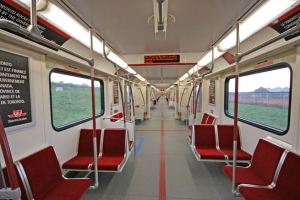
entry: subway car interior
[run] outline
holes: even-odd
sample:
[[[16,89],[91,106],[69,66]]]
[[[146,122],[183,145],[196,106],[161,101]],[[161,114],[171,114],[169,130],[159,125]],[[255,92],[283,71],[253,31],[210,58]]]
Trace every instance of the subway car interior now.
[[[180,200],[184,199],[213,200],[245,199],[250,200],[300,200],[300,81],[300,0],[117,0],[0,0],[0,199],[45,200],[95,200],[99,199],[132,200]]]

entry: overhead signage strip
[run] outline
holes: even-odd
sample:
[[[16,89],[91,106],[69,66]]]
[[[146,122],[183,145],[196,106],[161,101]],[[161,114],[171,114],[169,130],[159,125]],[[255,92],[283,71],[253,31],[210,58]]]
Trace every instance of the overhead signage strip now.
[[[275,23],[270,24],[269,27],[273,28],[275,30],[279,33],[283,33],[296,26],[300,15],[300,6],[297,6],[297,7],[287,13],[278,19],[279,20]],[[296,32],[284,38],[287,41],[296,37],[300,35],[300,32]]]
[[[9,20],[17,24],[26,29],[30,24],[30,15],[29,11],[25,9],[16,3],[10,0],[0,0],[0,19],[4,19]],[[41,35],[48,40],[61,46],[62,45],[68,40],[71,38],[70,36],[60,30],[44,20],[38,17],[37,20],[38,27],[41,32]],[[12,33],[20,36],[21,37],[28,39],[28,38],[20,34],[13,32]],[[46,46],[52,49],[54,49],[44,44],[40,43],[38,43],[44,46]],[[10,32],[12,31],[6,30]]]

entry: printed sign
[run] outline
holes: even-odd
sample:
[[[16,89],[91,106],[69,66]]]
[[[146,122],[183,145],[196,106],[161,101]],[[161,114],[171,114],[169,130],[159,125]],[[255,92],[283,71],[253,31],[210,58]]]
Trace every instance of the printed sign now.
[[[279,20],[275,23],[270,24],[269,27],[273,28],[275,30],[280,34],[296,26],[298,20],[300,15],[300,6],[297,6],[297,7],[287,13],[278,19]],[[300,35],[300,32],[298,31],[293,34],[285,38],[286,42],[287,41]]]
[[[214,104],[215,106],[215,80],[210,80],[209,91],[209,102],[210,104]]]
[[[198,73],[201,75],[206,72],[210,70],[208,67],[204,66],[202,67],[198,70]]]
[[[119,90],[118,87],[119,89],[118,85],[118,81],[113,81],[113,104],[118,104],[119,102]]]
[[[17,24],[26,29],[30,24],[30,16],[29,11],[25,9],[16,3],[11,0],[0,0],[0,19],[4,19],[9,20]],[[52,42],[57,44],[60,45],[64,44],[67,40],[71,38],[70,36],[63,32],[44,20],[38,17],[37,19],[38,25],[39,30],[41,31],[41,35],[45,38]],[[7,30],[7,31],[20,36],[21,37],[28,39],[28,38],[18,33]],[[41,43],[38,43],[44,46],[48,46]]]
[[[149,56],[144,56],[144,62],[145,64],[158,63],[179,63],[180,61],[180,55],[153,55]]]
[[[233,64],[234,63],[236,58],[235,57],[234,55],[229,52],[227,52],[222,55],[222,56],[229,64]]]
[[[31,104],[30,92],[29,75],[29,62],[28,57],[21,56],[0,50],[0,114],[2,118],[5,129],[6,128],[33,122],[32,121]]]

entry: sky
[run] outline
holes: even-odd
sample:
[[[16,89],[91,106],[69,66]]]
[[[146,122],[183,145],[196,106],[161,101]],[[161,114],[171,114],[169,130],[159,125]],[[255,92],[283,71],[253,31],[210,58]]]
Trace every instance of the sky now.
[[[256,89],[260,87],[267,88],[274,88],[279,87],[283,88],[286,87],[290,88],[290,69],[288,68],[282,68],[284,69],[279,69],[261,73],[246,76],[242,77],[239,78],[239,92],[252,92]],[[229,82],[229,92],[234,92],[235,84],[234,86],[235,79],[231,79]]]
[[[65,83],[70,83],[78,85],[82,85],[83,84],[87,85],[91,87],[91,80],[89,79],[83,78],[67,75],[57,73],[53,72],[52,74],[51,72],[51,82],[57,82],[63,81]],[[95,87],[100,87],[100,83],[99,81],[95,81]]]

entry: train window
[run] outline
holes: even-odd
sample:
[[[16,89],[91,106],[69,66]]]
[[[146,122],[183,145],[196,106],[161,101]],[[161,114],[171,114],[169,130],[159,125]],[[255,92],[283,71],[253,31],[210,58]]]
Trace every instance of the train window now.
[[[92,109],[91,86],[91,82],[90,77],[60,70],[55,69],[50,72],[50,87],[51,103],[52,125],[56,131],[60,131],[84,122],[88,121],[92,119]],[[97,117],[103,115],[104,111],[103,85],[103,81],[99,79],[95,79],[94,83],[95,89],[95,103],[96,115]]]
[[[257,70],[240,74],[239,83],[238,106],[238,119],[243,122],[280,135],[287,133],[289,126],[290,107],[291,97],[291,92],[292,72],[290,67],[286,64],[282,64],[269,68]],[[225,82],[225,112],[226,116],[233,118],[234,111],[235,77],[228,77]]]

